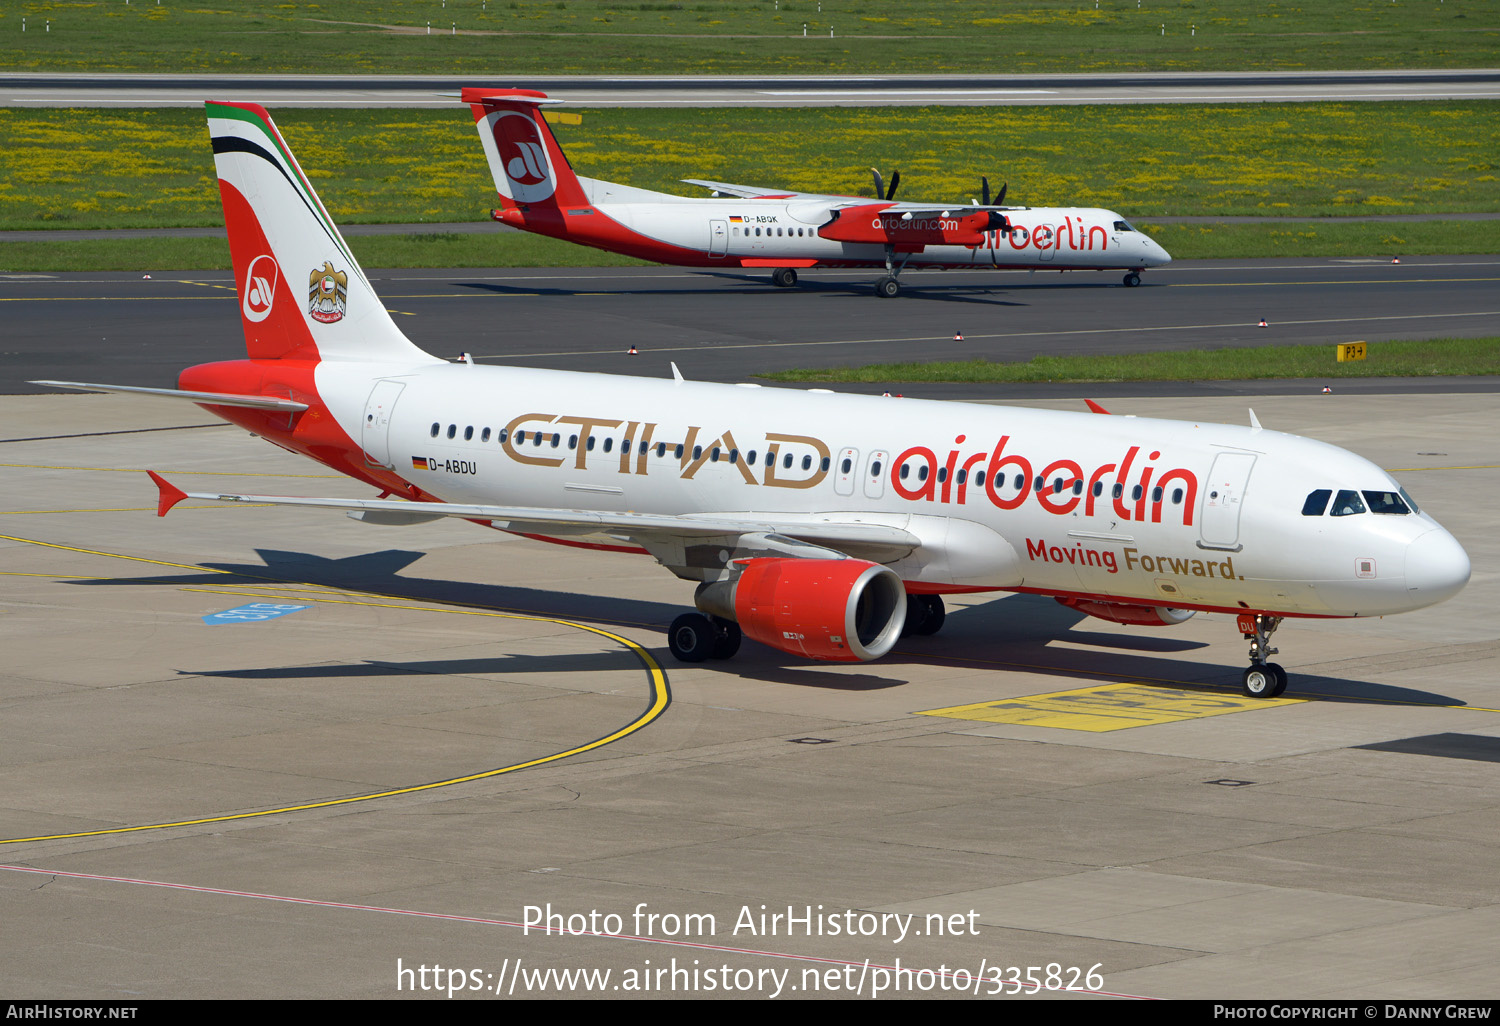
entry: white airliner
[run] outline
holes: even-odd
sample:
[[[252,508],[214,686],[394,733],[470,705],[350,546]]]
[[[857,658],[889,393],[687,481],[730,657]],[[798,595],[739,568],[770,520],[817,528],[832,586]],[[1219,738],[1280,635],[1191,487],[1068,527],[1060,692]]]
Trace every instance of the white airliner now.
[[[783,652],[820,660],[865,661],[886,655],[904,632],[933,633],[942,624],[944,594],[1003,590],[1048,595],[1084,613],[1125,624],[1171,625],[1201,610],[1234,613],[1251,646],[1245,693],[1273,697],[1287,685],[1268,640],[1284,617],[1374,617],[1423,607],[1455,595],[1469,578],[1470,562],[1461,546],[1381,468],[1343,449],[1252,425],[1245,427],[1010,408],[687,381],[678,374],[662,379],[447,363],[418,349],[397,329],[263,107],[209,102],[207,109],[249,357],[184,370],[177,390],[55,382],[50,384],[181,397],[280,446],[332,467],[380,492],[377,498],[308,498],[183,492],[157,476],[162,516],[182,498],[342,510],[367,524],[404,525],[454,516],[541,540],[647,554],[695,586],[695,606],[670,625],[669,648],[682,661],[729,657],[744,635]]]
[[[781,288],[796,285],[798,268],[884,267],[886,275],[875,285],[878,296],[895,297],[900,291],[898,276],[905,267],[1067,270],[1125,270],[1124,285],[1138,286],[1142,270],[1171,262],[1163,248],[1117,213],[1099,208],[1037,208],[991,205],[987,180],[983,180],[983,202],[949,204],[893,202],[900,172],[887,187],[875,172],[875,199],[794,192],[691,179],[686,182],[713,190],[713,198],[688,198],[577,176],[542,114],[541,105],[563,102],[532,90],[465,88],[460,95],[471,106],[502,206],[491,214],[497,220],[523,230],[662,263],[698,267],[773,269],[772,281]]]

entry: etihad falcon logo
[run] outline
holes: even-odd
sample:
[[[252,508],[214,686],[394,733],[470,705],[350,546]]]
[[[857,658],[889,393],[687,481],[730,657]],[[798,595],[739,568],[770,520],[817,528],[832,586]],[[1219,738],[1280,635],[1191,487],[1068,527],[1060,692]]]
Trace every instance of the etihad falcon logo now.
[[[326,261],[321,269],[314,269],[309,275],[309,315],[319,322],[332,324],[344,318],[347,305],[347,272],[335,271],[331,262]]]

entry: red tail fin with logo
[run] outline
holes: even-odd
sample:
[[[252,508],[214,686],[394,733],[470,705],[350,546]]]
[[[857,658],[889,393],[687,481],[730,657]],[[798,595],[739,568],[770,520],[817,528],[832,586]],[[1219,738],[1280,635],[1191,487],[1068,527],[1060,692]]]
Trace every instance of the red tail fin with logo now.
[[[470,104],[503,210],[517,214],[523,222],[561,222],[565,210],[590,205],[571,166],[541,112],[542,104],[561,102],[533,90],[464,88],[461,94],[463,101]]]

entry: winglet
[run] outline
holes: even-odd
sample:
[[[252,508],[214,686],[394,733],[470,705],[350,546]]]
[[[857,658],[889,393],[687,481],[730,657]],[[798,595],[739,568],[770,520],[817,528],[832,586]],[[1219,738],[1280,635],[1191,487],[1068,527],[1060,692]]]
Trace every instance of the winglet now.
[[[1092,412],[1099,414],[1109,415],[1109,411],[1094,401],[1089,399],[1085,399],[1085,403]]]
[[[146,471],[150,477],[159,489],[158,516],[163,518],[171,508],[188,497],[186,493],[177,488],[153,471]]]

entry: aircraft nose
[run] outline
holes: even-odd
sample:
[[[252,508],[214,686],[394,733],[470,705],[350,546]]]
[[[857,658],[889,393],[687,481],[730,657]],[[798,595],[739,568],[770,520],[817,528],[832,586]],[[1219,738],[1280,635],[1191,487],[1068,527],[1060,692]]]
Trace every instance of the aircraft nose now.
[[[1438,528],[1421,535],[1408,544],[1406,552],[1405,575],[1409,595],[1423,606],[1438,603],[1458,593],[1470,579],[1471,567],[1468,555],[1455,538],[1444,529]]]
[[[1147,253],[1152,266],[1163,266],[1172,262],[1172,258],[1162,246],[1154,240],[1146,237]]]

